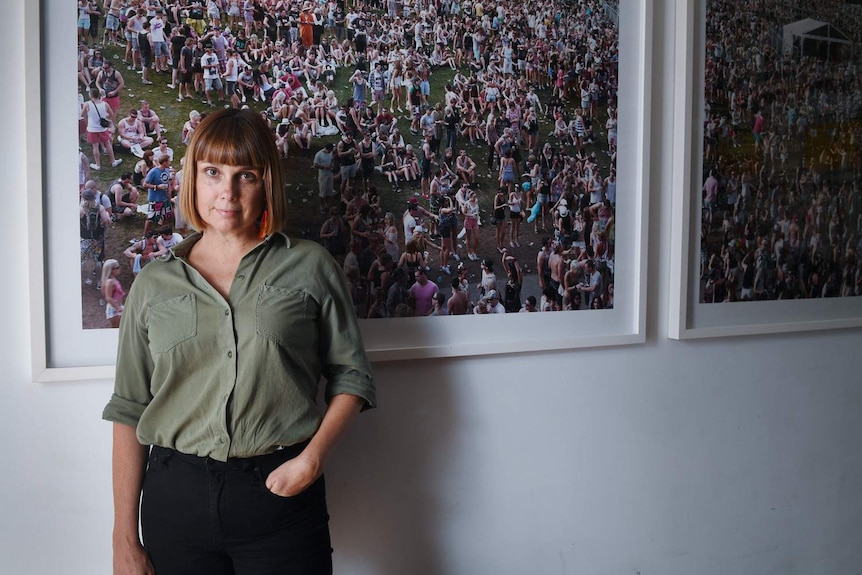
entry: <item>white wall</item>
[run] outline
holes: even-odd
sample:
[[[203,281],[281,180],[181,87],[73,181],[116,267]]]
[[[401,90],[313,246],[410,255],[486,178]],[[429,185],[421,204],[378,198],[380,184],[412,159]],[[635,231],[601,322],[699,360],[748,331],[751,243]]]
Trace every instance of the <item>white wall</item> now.
[[[673,108],[667,83],[656,82],[653,144],[649,340],[645,346],[516,356],[417,362],[376,366],[381,408],[362,416],[328,471],[337,572],[345,575],[620,574],[798,574],[859,575],[862,565],[862,451],[862,398],[860,332],[854,331],[682,343],[666,340],[670,178],[669,139]],[[0,572],[18,575],[110,573],[110,426],[99,419],[110,383],[34,384],[29,381],[27,291],[24,218],[15,215],[24,155],[14,136],[23,130],[23,97],[34,97],[20,81],[29,74],[17,58],[5,58],[6,85],[0,92],[0,173],[4,173],[4,245],[0,252],[3,331],[0,363]],[[656,78],[671,77],[672,0],[656,0]],[[22,52],[23,0],[7,1],[0,53],[8,55]]]

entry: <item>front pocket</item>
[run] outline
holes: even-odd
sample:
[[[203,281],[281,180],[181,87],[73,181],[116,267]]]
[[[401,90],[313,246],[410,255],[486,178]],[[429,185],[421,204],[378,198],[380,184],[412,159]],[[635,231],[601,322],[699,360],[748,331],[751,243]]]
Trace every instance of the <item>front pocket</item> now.
[[[312,337],[316,338],[314,326],[318,312],[318,305],[307,293],[263,284],[259,289],[258,300],[256,306],[256,330],[258,335],[272,340],[285,347],[295,347],[303,344],[308,345],[308,339]]]
[[[195,336],[197,331],[196,303],[195,294],[186,294],[161,301],[148,308],[148,326],[149,348],[152,353],[163,353],[171,351],[179,344]]]

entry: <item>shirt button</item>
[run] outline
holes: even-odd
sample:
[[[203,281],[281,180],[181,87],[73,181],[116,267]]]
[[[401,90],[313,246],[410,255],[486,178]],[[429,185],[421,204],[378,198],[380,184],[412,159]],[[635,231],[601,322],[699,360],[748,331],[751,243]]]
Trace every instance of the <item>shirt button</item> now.
[[[224,437],[220,437],[219,439],[219,443],[222,444],[224,444],[226,440],[225,439]]]
[[[228,358],[232,358],[233,356],[233,355],[232,351],[228,351],[227,354]]]
[[[231,310],[227,309],[226,308],[224,312],[225,316],[229,316],[230,315],[230,311]]]
[[[242,280],[246,279],[244,274],[241,274],[237,276],[237,279]]]

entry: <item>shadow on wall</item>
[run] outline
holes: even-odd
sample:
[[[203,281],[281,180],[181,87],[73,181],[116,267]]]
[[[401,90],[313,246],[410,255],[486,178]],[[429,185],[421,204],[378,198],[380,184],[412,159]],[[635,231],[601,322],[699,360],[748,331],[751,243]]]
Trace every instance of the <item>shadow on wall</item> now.
[[[413,361],[375,366],[379,409],[359,415],[347,437],[342,440],[327,472],[327,493],[331,522],[335,572],[344,575],[378,575],[392,573],[446,573],[446,568],[439,560],[447,555],[440,537],[446,528],[439,523],[446,510],[435,499],[454,471],[454,430],[459,428],[459,416],[453,396],[455,378],[441,361]],[[434,381],[414,375],[433,364],[435,372]]]

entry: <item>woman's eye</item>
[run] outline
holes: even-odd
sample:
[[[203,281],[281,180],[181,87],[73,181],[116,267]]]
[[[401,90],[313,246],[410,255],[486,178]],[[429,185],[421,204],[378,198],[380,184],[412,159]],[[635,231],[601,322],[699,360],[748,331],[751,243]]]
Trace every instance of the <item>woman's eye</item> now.
[[[211,177],[217,175],[217,170],[214,168],[210,167],[206,167],[205,169],[204,167],[204,174]]]

